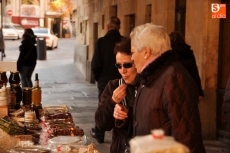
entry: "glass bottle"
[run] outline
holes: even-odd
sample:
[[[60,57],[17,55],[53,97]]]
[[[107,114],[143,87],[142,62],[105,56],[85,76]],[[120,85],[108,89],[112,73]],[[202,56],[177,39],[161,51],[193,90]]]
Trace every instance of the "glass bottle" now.
[[[35,75],[34,86],[32,90],[32,97],[33,109],[35,112],[37,120],[38,119],[40,119],[40,116],[42,111],[41,96],[41,89],[39,85],[39,83],[38,74],[36,73]]]
[[[1,82],[0,86],[1,88],[4,84],[6,86],[8,81],[7,76],[5,71],[0,71],[0,82]]]
[[[12,72],[11,70],[9,80],[10,85],[11,84],[18,84],[22,81],[20,79],[19,72],[18,71]]]
[[[21,84],[12,84],[10,85],[11,87],[11,91],[14,91],[16,95],[16,109],[19,109],[20,107],[20,106],[22,99],[22,89],[20,85]]]
[[[34,86],[32,90],[32,101],[34,105],[40,105],[41,103],[41,89],[39,85],[39,83],[38,74],[36,73],[35,75]]]
[[[24,87],[23,90],[23,101],[22,99],[23,105],[31,105],[32,103],[32,88],[30,87]]]

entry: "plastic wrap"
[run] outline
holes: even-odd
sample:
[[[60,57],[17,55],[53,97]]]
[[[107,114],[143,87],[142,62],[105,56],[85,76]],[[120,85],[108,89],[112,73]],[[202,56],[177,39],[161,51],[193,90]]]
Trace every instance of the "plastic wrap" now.
[[[132,153],[189,153],[189,149],[185,146],[175,141],[173,137],[170,137],[164,136],[164,138],[160,139],[154,139],[152,135],[149,135],[145,136],[137,136],[130,140],[130,148]]]
[[[0,145],[3,150],[7,150],[12,148],[18,145],[19,143],[19,139],[17,139],[12,136],[11,136],[4,131],[0,128]]]
[[[58,136],[53,138],[48,141],[48,148],[54,151],[57,151],[62,149],[62,150],[64,149],[69,150],[67,149],[71,147],[69,146],[80,146],[85,145],[87,140],[86,137],[87,136]],[[68,145],[69,147],[67,147]]]

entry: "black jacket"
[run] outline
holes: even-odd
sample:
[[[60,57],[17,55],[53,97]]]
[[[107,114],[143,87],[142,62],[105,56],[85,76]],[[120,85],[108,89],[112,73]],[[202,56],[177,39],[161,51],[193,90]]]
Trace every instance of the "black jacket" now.
[[[109,82],[106,87],[101,96],[101,101],[99,102],[99,106],[95,114],[95,119],[97,127],[105,131],[109,131],[113,128],[112,141],[110,148],[110,153],[120,153],[124,152],[126,138],[131,136],[128,136],[127,134],[129,130],[129,133],[132,133],[132,129],[128,130],[130,125],[131,129],[132,127],[130,121],[131,118],[132,120],[132,109],[135,96],[135,90],[134,86],[128,85],[126,90],[127,92],[126,96],[129,113],[128,112],[128,117],[125,121],[117,120],[113,117],[114,108],[116,104],[112,99],[112,95],[114,90],[119,86],[118,79],[110,81]]]
[[[26,39],[22,41],[20,46],[19,49],[20,53],[17,61],[17,70],[19,71],[22,66],[35,67],[36,65],[37,55],[37,51],[36,47],[32,41],[28,39]]]
[[[199,96],[204,96],[204,94],[202,89],[201,82],[198,70],[196,63],[195,57],[192,50],[191,51],[190,46],[185,43],[174,43],[172,44],[171,45],[173,50],[177,52],[179,55],[179,61],[186,69],[192,77],[196,83],[197,86],[199,91]]]
[[[93,56],[91,66],[93,74],[95,79],[98,83],[98,88],[100,89],[104,89],[110,79],[111,80],[121,78],[121,76],[115,66],[116,61],[114,52],[114,48],[116,43],[120,42],[123,37],[120,34],[118,30],[111,30],[107,32],[107,34],[103,37],[99,38],[97,42],[95,47],[95,51]]]

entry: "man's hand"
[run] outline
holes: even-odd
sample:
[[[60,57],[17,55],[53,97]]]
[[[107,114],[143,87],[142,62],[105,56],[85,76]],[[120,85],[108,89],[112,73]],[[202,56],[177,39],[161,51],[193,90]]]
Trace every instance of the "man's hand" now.
[[[125,84],[123,84],[119,86],[113,91],[112,99],[114,102],[119,103],[124,99],[126,95],[126,91],[127,85]]]
[[[115,119],[123,120],[127,118],[128,116],[128,110],[125,106],[120,104],[116,104],[114,110],[114,114],[113,115]]]

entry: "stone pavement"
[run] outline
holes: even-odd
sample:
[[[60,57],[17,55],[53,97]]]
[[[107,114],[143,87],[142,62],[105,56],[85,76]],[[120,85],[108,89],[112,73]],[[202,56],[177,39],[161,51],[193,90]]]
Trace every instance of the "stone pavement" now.
[[[74,37],[69,39],[60,39],[59,42],[58,49],[50,50],[47,51],[47,60],[38,60],[34,73],[32,78],[34,79],[34,74],[38,72],[40,83],[42,90],[42,106],[59,105],[67,105],[74,119],[75,124],[84,130],[85,134],[88,138],[89,142],[94,142],[101,153],[109,153],[109,148],[111,141],[111,132],[106,132],[105,143],[99,144],[89,135],[90,128],[94,126],[94,113],[97,107],[97,89],[95,84],[91,84],[86,82],[74,64],[73,59],[74,55],[73,51],[76,40]],[[216,141],[204,141],[208,153],[225,153],[230,152],[229,145]],[[6,44],[6,58],[4,58],[4,61],[17,60],[18,54],[18,46],[20,45],[20,41],[12,41],[10,40],[5,42]]]
[[[73,53],[75,42],[75,37],[70,39],[60,39],[59,41],[58,48],[53,50],[47,50],[47,60],[38,60],[35,70],[32,77],[33,81],[36,73],[38,73],[40,84],[42,91],[42,105],[45,106],[62,105],[66,105],[69,109],[73,117],[75,124],[84,130],[85,134],[88,138],[89,142],[94,142],[101,153],[109,153],[109,149],[111,136],[111,132],[106,132],[106,136],[105,143],[99,144],[91,137],[89,132],[92,127],[94,127],[94,113],[97,107],[98,100],[97,95],[97,88],[95,84],[91,84],[85,81],[75,65],[73,61],[74,53]],[[20,46],[20,40],[14,41],[6,40],[6,58],[4,58],[4,61],[13,61],[17,60],[19,54],[18,49],[19,44]]]

